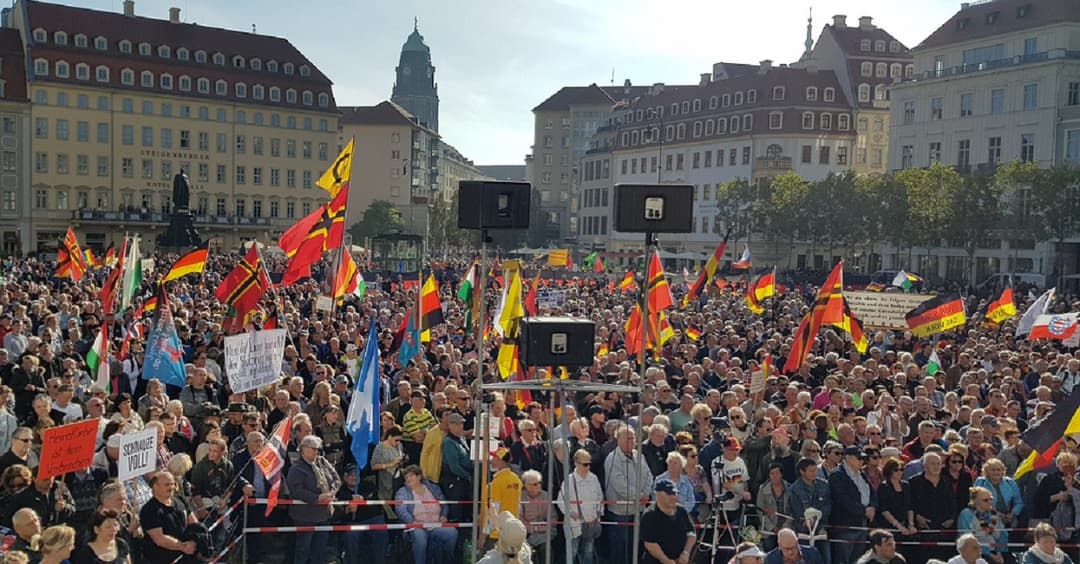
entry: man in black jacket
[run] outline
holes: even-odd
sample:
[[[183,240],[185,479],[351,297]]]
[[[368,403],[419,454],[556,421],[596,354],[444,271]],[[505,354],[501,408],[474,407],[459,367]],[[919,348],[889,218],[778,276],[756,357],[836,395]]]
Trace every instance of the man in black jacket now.
[[[833,543],[832,554],[834,564],[853,564],[862,553],[866,539],[865,525],[874,519],[877,504],[876,493],[863,473],[865,455],[858,446],[849,446],[843,452],[843,463],[829,475],[829,488],[832,498],[832,510],[829,524],[839,528],[830,533],[837,540]]]

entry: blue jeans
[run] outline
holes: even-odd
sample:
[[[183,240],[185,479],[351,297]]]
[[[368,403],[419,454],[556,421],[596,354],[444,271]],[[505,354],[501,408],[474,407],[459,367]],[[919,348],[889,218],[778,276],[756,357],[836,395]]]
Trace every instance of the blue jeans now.
[[[594,564],[594,539],[578,536],[571,539],[571,548],[574,555],[575,564]]]
[[[372,531],[355,531],[346,533],[344,538],[345,550],[345,564],[359,564],[370,561],[376,564],[384,564],[389,543],[389,532],[385,530],[374,530]],[[385,524],[385,515],[379,515],[370,519],[353,523],[366,525],[379,524]]]
[[[436,564],[452,561],[458,534],[457,529],[445,528],[436,528],[434,529],[408,529],[406,535],[411,544],[415,564],[427,564],[427,556],[430,552],[433,556],[432,561]]]
[[[632,549],[631,545],[633,528],[628,526],[614,525],[603,526],[603,533],[608,539],[609,552],[608,555],[609,561],[613,563],[630,563],[632,555]],[[634,515],[616,515],[608,511],[605,516],[604,520],[610,522],[629,523],[633,523],[634,519]]]
[[[294,564],[306,564],[309,562],[313,564],[324,564],[327,560],[325,553],[328,544],[329,536],[327,532],[309,532],[307,533],[297,533],[294,554]]]

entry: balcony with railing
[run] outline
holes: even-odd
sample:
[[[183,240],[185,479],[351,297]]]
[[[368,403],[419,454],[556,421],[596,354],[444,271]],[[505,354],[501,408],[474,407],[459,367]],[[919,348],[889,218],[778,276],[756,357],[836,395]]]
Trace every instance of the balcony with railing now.
[[[959,76],[988,71],[1061,60],[1080,60],[1080,50],[1052,49],[1047,51],[1023,55],[1017,55],[1010,57],[977,63],[967,63],[937,70],[931,70],[916,74],[911,81],[921,81],[934,80]]]
[[[72,220],[77,222],[138,224],[150,226],[169,224],[169,215],[158,212],[136,210],[112,211],[107,211],[84,209],[79,209],[72,212]],[[279,218],[251,217],[208,214],[201,214],[195,213],[194,220],[197,225],[213,226],[258,227],[270,226],[287,221]],[[286,220],[290,223],[294,220]]]
[[[793,170],[793,163],[791,157],[781,156],[770,157],[770,155],[765,157],[756,157],[754,165],[754,170],[756,174],[766,174],[776,172],[782,173]]]

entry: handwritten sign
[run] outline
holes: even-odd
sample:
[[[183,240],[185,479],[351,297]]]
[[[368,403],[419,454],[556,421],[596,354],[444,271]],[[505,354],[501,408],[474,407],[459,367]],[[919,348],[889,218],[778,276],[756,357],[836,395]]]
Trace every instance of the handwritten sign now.
[[[567,298],[567,293],[565,289],[551,288],[539,288],[537,291],[537,307],[559,308],[565,305]]]
[[[124,481],[155,471],[157,459],[156,455],[157,447],[157,429],[150,428],[136,433],[123,435],[119,450],[119,457],[117,461],[118,479]]]
[[[844,295],[856,317],[861,321],[865,329],[883,329],[906,330],[908,326],[905,320],[905,314],[933,296],[926,295],[891,292],[845,291]]]
[[[286,329],[273,329],[239,334],[225,337],[225,370],[228,377],[231,389],[235,393],[240,393],[265,386],[277,380],[280,375],[285,345]]]
[[[317,311],[323,311],[328,312],[332,311],[334,301],[332,296],[321,295],[316,297],[315,307]]]
[[[94,455],[99,424],[97,418],[51,428],[44,431],[37,478],[42,479],[58,476],[70,472],[84,469],[90,466]]]

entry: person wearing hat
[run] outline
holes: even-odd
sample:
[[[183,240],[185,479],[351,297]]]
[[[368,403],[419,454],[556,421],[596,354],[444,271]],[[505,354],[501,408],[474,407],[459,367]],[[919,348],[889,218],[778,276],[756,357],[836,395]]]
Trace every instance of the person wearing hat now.
[[[735,547],[735,555],[729,560],[729,564],[762,564],[767,553],[763,551],[756,545],[750,542],[744,542]]]
[[[389,543],[389,532],[385,530],[368,530],[344,532],[344,564],[361,564],[361,562],[372,562],[376,564],[383,564],[386,560],[386,554]],[[369,475],[362,479],[355,463],[350,462],[345,464],[341,475],[343,484],[337,491],[336,501],[358,501],[378,499],[375,483]],[[334,521],[340,523],[362,525],[380,525],[386,523],[386,506],[373,505],[349,505],[337,506]]]
[[[340,477],[329,461],[319,454],[323,441],[316,435],[308,434],[299,443],[300,456],[289,469],[286,481],[291,498],[304,503],[289,506],[289,514],[296,526],[328,524],[333,513],[333,508],[330,504],[334,499],[341,483]],[[325,532],[296,533],[295,553],[294,564],[305,564],[310,561],[314,564],[322,564],[328,560],[324,554],[329,535]]]
[[[654,488],[656,502],[643,513],[640,523],[641,537],[644,549],[640,561],[645,564],[669,564],[673,562],[680,564],[689,564],[696,537],[689,514],[679,503],[676,484],[667,478],[655,481]]]
[[[865,530],[852,530],[852,528],[862,528],[875,518],[877,502],[876,492],[864,475],[865,453],[857,446],[848,446],[843,451],[842,464],[828,476],[829,488],[832,498],[832,511],[829,524],[838,527],[829,533],[834,540],[832,548],[833,562],[840,564],[854,562],[866,539]]]
[[[521,495],[523,488],[523,482],[519,477],[510,467],[510,450],[504,446],[500,446],[490,453],[491,460],[490,465],[494,473],[489,484],[488,504],[505,512],[508,511],[516,518],[519,512]],[[487,536],[494,540],[498,540],[500,534],[496,523],[492,522],[493,531]],[[488,523],[482,516],[480,523]],[[487,514],[488,508],[483,508],[483,514]],[[486,517],[494,521],[494,515]]]
[[[498,534],[491,537],[499,539],[494,549],[488,551],[476,564],[532,564],[532,554],[530,545],[526,542],[527,532],[524,524],[514,515],[509,511],[503,511],[499,516],[496,530]]]
[[[463,437],[465,418],[460,414],[455,412],[449,415],[446,435],[442,442],[442,459],[439,480],[439,484],[448,499],[456,501],[463,501],[472,499],[472,484],[473,462],[469,455],[470,451]],[[471,520],[468,509],[460,504],[456,504],[450,507],[450,520],[457,522],[462,522],[467,518]]]

